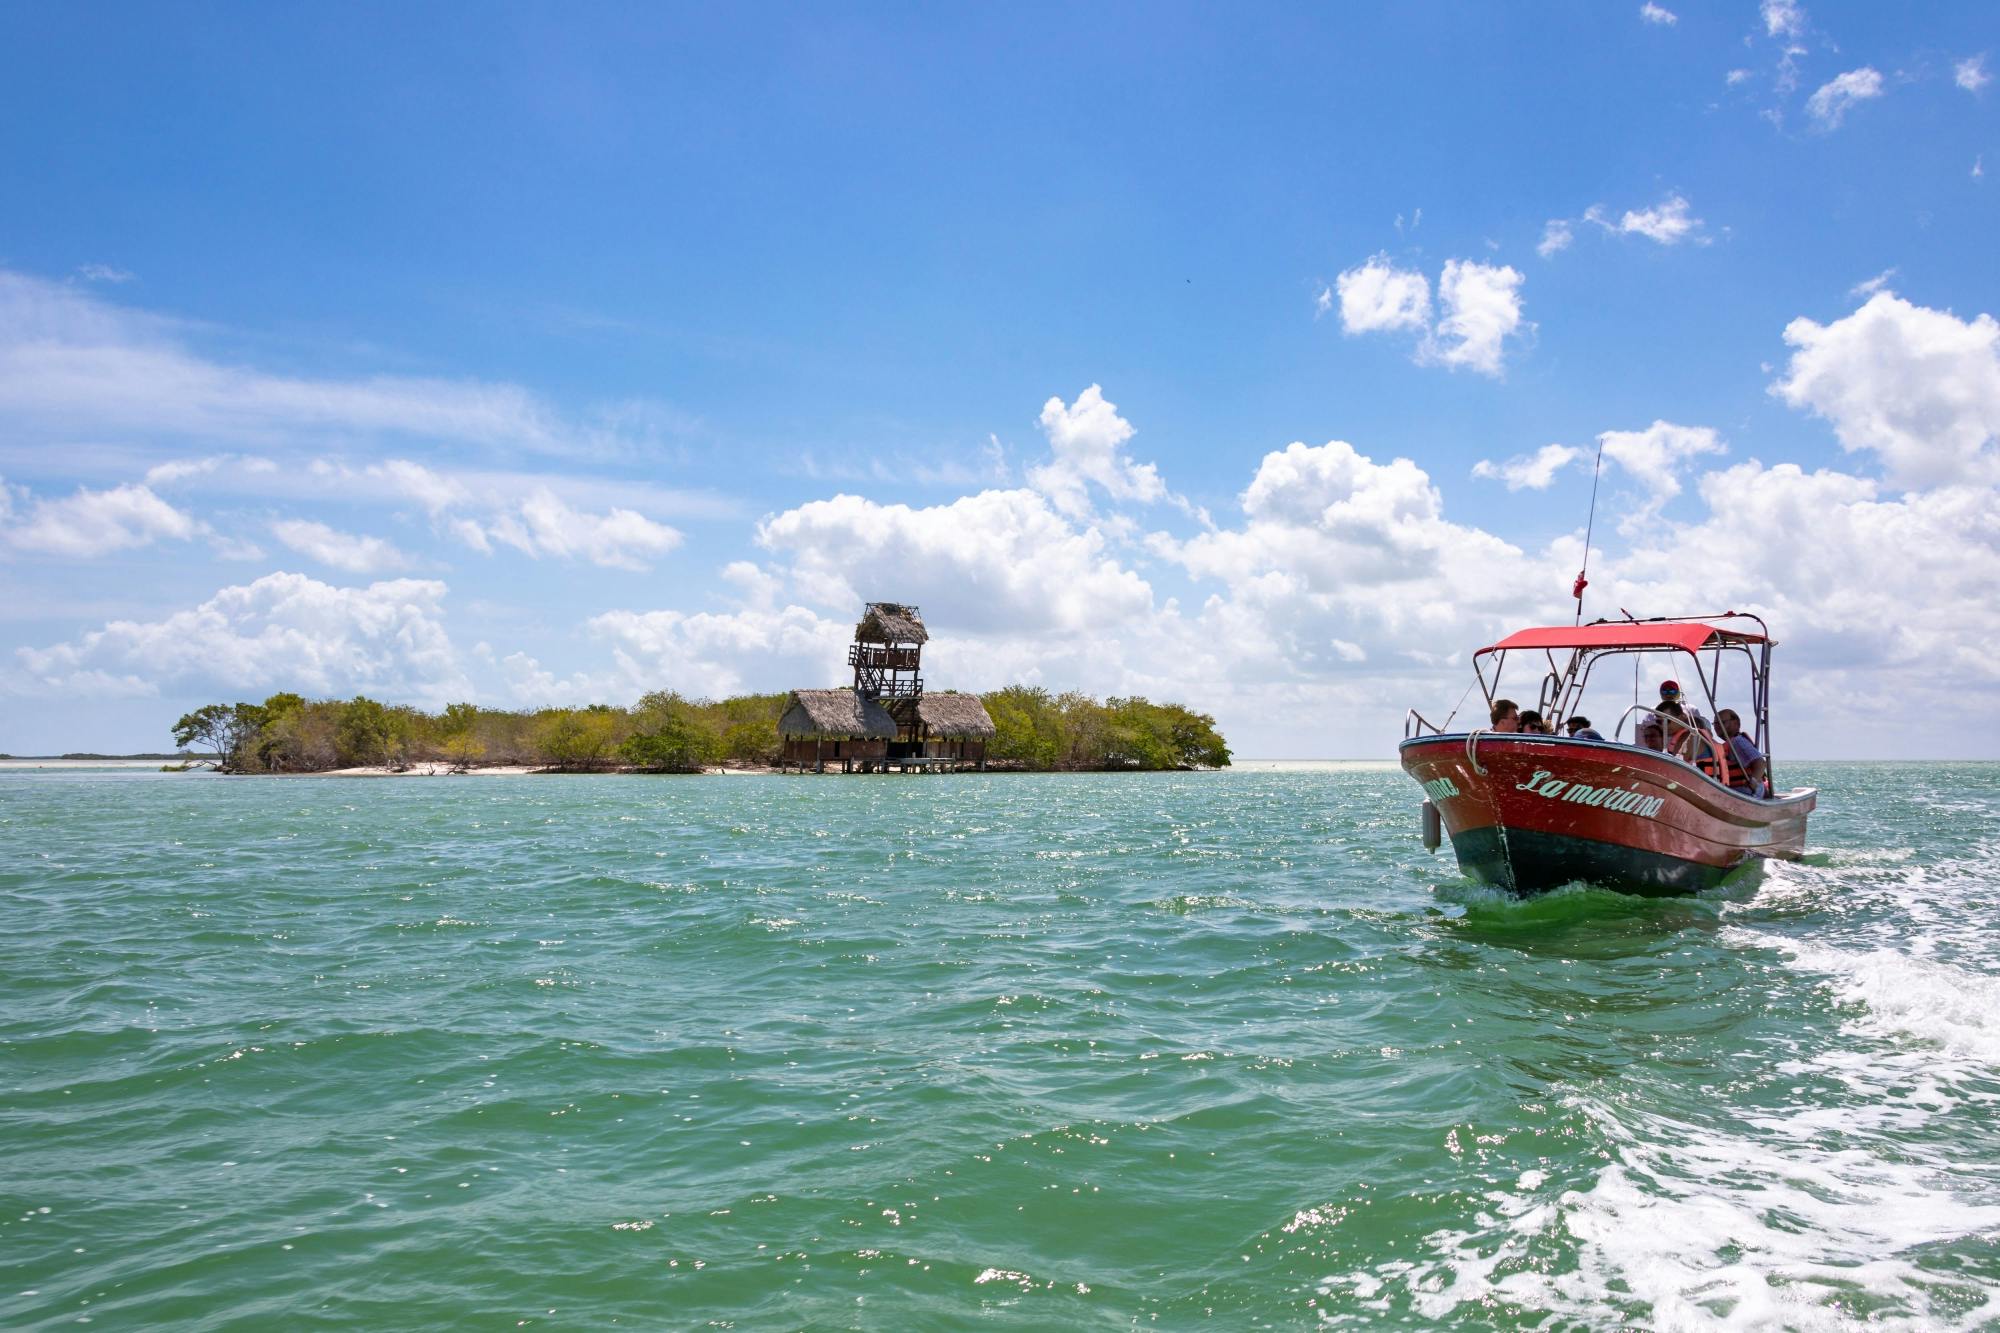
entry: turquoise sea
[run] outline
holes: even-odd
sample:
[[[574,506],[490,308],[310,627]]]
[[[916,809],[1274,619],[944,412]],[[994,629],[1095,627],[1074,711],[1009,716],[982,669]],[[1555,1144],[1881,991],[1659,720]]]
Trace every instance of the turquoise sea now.
[[[2000,765],[1826,764],[1787,770],[1823,789],[1806,863],[1770,867],[1701,900],[1641,901],[1585,889],[1517,903],[1472,888],[1418,843],[1418,789],[1390,765],[1327,765],[1168,776],[246,779],[120,771],[0,772],[0,1327],[218,1328],[1385,1328],[2000,1327]]]

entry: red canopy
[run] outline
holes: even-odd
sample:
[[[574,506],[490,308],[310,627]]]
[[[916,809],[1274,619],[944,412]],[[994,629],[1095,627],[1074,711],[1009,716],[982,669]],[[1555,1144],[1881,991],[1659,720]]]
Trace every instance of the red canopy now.
[[[1540,627],[1522,629],[1479,651],[1479,655],[1509,649],[1650,648],[1691,651],[1723,642],[1763,642],[1763,636],[1699,623],[1638,623],[1623,622],[1572,626]]]

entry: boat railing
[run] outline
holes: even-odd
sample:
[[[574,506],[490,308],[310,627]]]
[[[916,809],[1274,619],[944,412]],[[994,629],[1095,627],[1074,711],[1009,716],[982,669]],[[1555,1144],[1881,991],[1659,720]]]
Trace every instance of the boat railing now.
[[[1410,739],[1428,734],[1439,735],[1445,734],[1443,728],[1423,717],[1421,713],[1412,708],[1407,710],[1406,717],[1404,739]]]
[[[1637,745],[1635,724],[1633,742],[1623,742],[1623,732],[1626,721],[1636,713],[1651,714],[1663,724],[1663,740],[1666,727],[1677,727],[1708,747],[1717,760],[1717,772],[1725,771],[1731,761],[1724,748],[1724,742],[1713,734],[1669,713],[1660,711],[1658,705],[1635,704],[1625,709],[1614,728],[1613,738],[1623,743]],[[1675,751],[1685,738],[1680,738],[1659,753],[1693,767],[1697,767],[1693,762]]]

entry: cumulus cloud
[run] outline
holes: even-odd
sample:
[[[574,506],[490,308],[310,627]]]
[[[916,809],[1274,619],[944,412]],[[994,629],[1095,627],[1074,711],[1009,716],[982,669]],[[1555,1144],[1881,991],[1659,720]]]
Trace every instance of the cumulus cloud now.
[[[1520,290],[1525,276],[1510,266],[1490,265],[1464,260],[1449,260],[1439,281],[1440,319],[1421,350],[1422,358],[1454,368],[1464,367],[1489,376],[1501,374],[1504,341],[1518,333],[1523,323]]]
[[[284,545],[321,563],[352,573],[367,574],[408,567],[409,559],[390,542],[377,537],[344,533],[318,521],[287,519],[270,524],[272,533]]]
[[[1966,91],[1976,93],[1991,81],[1991,76],[1985,67],[1985,55],[1981,54],[1958,61],[1954,67],[1955,84]]]
[[[1850,108],[1863,101],[1878,98],[1883,95],[1883,79],[1879,72],[1869,67],[1863,67],[1839,75],[1819,88],[1807,99],[1807,110],[1821,127],[1830,130],[1839,126]]]
[[[616,502],[602,512],[586,509],[555,489],[558,484],[573,494],[580,489],[576,483],[510,474],[478,473],[449,474],[406,459],[391,459],[357,468],[325,459],[315,461],[309,470],[350,498],[408,499],[424,507],[437,530],[484,555],[505,547],[531,557],[582,560],[602,567],[644,572],[652,561],[680,547],[685,537],[679,530]],[[581,488],[601,499],[625,490],[646,490],[609,482]]]
[[[1427,328],[1430,320],[1430,287],[1423,273],[1397,268],[1385,254],[1378,254],[1362,264],[1339,274],[1335,283],[1339,296],[1343,329],[1347,333]]]
[[[1549,488],[1559,471],[1584,454],[1581,449],[1558,443],[1551,443],[1543,446],[1532,454],[1515,456],[1499,464],[1484,459],[1475,464],[1471,474],[1477,478],[1501,480],[1510,492],[1525,489],[1541,490]]]
[[[1435,325],[1431,320],[1430,285],[1422,273],[1398,268],[1384,255],[1379,254],[1338,276],[1344,332],[1414,331],[1421,335],[1414,348],[1418,363],[1470,369],[1494,377],[1501,373],[1505,341],[1523,329],[1520,289],[1525,277],[1514,268],[1457,259],[1447,260],[1437,283],[1440,312]]]
[[[1915,305],[1888,291],[1879,291],[1850,316],[1823,326],[1803,316],[1788,324],[1783,339],[1796,350],[1772,392],[1791,405],[1828,419],[1844,449],[1875,453],[1892,481],[1907,488],[1964,482],[1989,483],[1997,476],[1995,442],[2000,436],[2000,324],[1984,313],[1967,322],[1950,313]]]
[[[1681,490],[1680,474],[1689,462],[1701,456],[1727,452],[1725,446],[1713,428],[1682,426],[1659,419],[1643,431],[1606,431],[1598,436],[1603,455],[1642,486],[1645,493],[1641,503],[1623,514],[1619,527],[1628,534],[1640,533]]]
[[[356,588],[331,586],[300,574],[280,572],[221,590],[204,602],[153,621],[115,620],[68,642],[16,651],[19,670],[8,677],[15,690],[66,695],[155,695],[165,686],[182,686],[230,695],[255,694],[281,689],[340,696],[361,692],[434,704],[469,691],[441,618],[445,584],[404,578]]]
[[[1046,401],[1038,420],[1052,450],[1048,462],[1027,469],[1027,481],[1066,514],[1081,515],[1090,511],[1089,488],[1096,485],[1112,499],[1151,503],[1167,498],[1168,493],[1153,464],[1136,464],[1123,454],[1123,447],[1135,433],[1135,427],[1118,415],[1115,405],[1105,399],[1099,385],[1091,384],[1068,406],[1057,396]]]
[[[615,507],[601,514],[575,509],[546,488],[529,495],[517,508],[485,520],[459,519],[451,529],[476,550],[490,550],[495,543],[507,545],[527,555],[582,560],[603,567],[642,572],[650,568],[648,561],[673,551],[684,539],[679,531],[626,508]]]
[[[902,598],[942,610],[972,631],[1081,631],[1113,625],[1149,611],[1153,600],[1149,585],[1110,554],[1110,541],[1097,525],[1075,525],[1040,492],[994,489],[928,508],[886,504],[846,494],[808,503],[766,519],[757,529],[758,545],[788,561],[792,582],[812,605],[852,608],[885,588],[902,589]]]
[[[1639,11],[1640,16],[1644,22],[1654,25],[1669,26],[1678,23],[1678,16],[1650,0],[1646,0]]]
[[[1555,219],[1547,222],[1541,239],[1537,246],[1538,255],[1546,259],[1570,247],[1573,241],[1573,231],[1569,220]]]
[[[147,545],[158,540],[186,540],[205,533],[205,526],[142,485],[126,485],[106,490],[78,489],[74,495],[59,499],[39,499],[16,521],[0,531],[8,544],[19,549],[75,558],[90,558]]]

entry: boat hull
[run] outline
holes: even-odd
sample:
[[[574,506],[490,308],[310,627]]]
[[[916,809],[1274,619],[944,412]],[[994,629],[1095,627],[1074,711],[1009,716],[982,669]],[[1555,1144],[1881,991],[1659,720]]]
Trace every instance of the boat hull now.
[[[1701,892],[1755,858],[1794,859],[1803,853],[1807,816],[1816,804],[1816,792],[1804,788],[1771,800],[1757,800],[1724,787],[1690,765],[1664,755],[1617,743],[1495,733],[1423,737],[1403,743],[1400,762],[1436,805],[1461,867],[1470,878],[1518,893],[1536,893],[1579,881],[1637,894],[1674,895]]]

